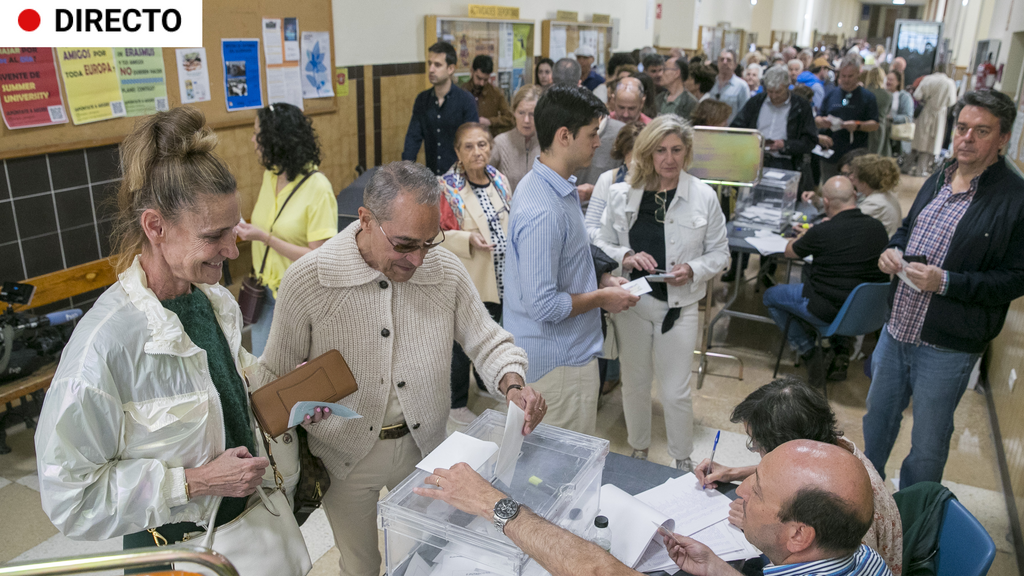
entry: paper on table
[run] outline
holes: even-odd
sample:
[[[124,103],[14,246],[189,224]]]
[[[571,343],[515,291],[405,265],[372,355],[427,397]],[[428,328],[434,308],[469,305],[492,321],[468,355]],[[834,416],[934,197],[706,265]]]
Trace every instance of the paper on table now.
[[[905,283],[914,290],[921,293],[921,289],[914,284],[906,275],[906,268],[909,264],[907,261],[901,258],[901,270],[896,274],[899,279]]]
[[[498,445],[493,442],[481,440],[456,431],[422,460],[417,464],[417,468],[432,474],[436,468],[450,468],[460,462],[464,462],[477,471],[498,449]]]
[[[611,554],[627,566],[635,567],[649,549],[661,545],[654,539],[658,532],[655,524],[663,526],[672,532],[675,523],[670,518],[658,510],[641,502],[635,497],[610,484],[601,486],[600,499],[600,514],[608,518],[612,539]]]
[[[635,280],[622,285],[621,287],[625,289],[635,296],[639,296],[650,292],[653,290],[644,276]]]
[[[495,477],[507,486],[511,486],[512,481],[524,439],[523,430],[525,422],[525,412],[513,402],[509,402],[506,422],[501,445],[499,449],[495,471]]]
[[[780,179],[786,175],[781,172],[773,170],[768,170],[763,173],[763,177],[768,178],[776,179]]]
[[[743,560],[760,556],[762,552],[747,540],[742,530],[741,530],[726,520],[716,525],[722,532],[731,536],[740,549],[739,551],[731,553],[724,553],[719,557],[726,561]]]
[[[332,417],[338,417],[350,419],[363,417],[346,406],[334,403],[330,403],[306,401],[301,401],[296,403],[290,411],[288,427],[293,427],[303,423],[305,415],[314,416],[316,406],[330,408]]]
[[[780,253],[784,253],[789,241],[787,239],[777,235],[762,237],[758,236],[745,238],[747,242],[756,248],[761,255],[766,255]]]
[[[671,479],[656,487],[637,495],[636,499],[659,511],[674,520],[676,533],[688,536],[727,518],[731,499],[714,490],[702,490],[694,474],[689,473],[678,478]]]

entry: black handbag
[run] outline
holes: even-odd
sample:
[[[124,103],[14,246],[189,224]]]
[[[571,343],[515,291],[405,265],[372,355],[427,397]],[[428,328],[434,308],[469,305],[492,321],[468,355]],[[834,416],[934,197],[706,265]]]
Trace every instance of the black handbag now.
[[[305,522],[309,515],[313,512],[322,504],[322,500],[331,483],[330,476],[322,460],[311,453],[308,443],[308,432],[301,426],[297,426],[295,432],[297,437],[300,466],[299,480],[295,489],[293,510],[296,520],[300,526]]]

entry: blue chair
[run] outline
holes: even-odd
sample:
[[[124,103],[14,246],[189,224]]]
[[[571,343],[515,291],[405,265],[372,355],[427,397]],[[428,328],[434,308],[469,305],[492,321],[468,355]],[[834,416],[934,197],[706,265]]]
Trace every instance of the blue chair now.
[[[817,333],[816,345],[820,346],[820,340],[836,335],[843,336],[857,336],[870,333],[882,328],[889,316],[888,295],[890,282],[881,283],[863,283],[855,287],[849,295],[834,320],[823,332],[818,328],[812,326]],[[782,354],[786,344],[789,324],[794,319],[791,314],[783,331],[783,337],[778,354],[773,379],[777,376]]]
[[[996,553],[996,547],[991,537],[980,522],[956,499],[951,499],[946,504],[939,536],[939,544],[936,559],[936,576],[983,576],[987,574]]]

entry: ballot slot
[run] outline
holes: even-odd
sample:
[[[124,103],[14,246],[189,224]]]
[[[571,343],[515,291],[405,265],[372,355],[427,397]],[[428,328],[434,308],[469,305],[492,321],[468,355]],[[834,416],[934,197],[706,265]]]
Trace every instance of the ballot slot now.
[[[385,561],[388,575],[400,576],[491,574],[502,576],[528,576],[544,574],[542,570],[487,521],[461,512],[443,502],[416,495],[412,489],[423,485],[428,472],[416,470],[378,503],[378,512],[385,537]],[[533,433],[525,437],[509,485],[496,479],[492,482],[496,487],[550,521],[582,536],[598,514],[602,473],[609,446],[608,441],[542,424]],[[466,428],[464,434],[501,444],[506,420],[505,414],[488,409]],[[497,458],[497,453],[477,469],[486,478],[493,479]]]

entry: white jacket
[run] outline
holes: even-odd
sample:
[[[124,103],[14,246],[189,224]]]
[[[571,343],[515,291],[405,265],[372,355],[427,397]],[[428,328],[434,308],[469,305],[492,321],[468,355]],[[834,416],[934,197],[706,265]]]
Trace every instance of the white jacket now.
[[[729,252],[725,219],[716,194],[710,186],[682,171],[675,196],[666,211],[665,222],[665,252],[668,262],[658,262],[659,267],[669,271],[677,264],[687,263],[693,269],[693,282],[680,286],[667,286],[669,307],[684,307],[699,301],[706,294],[706,281],[729,266]],[[628,183],[612,184],[600,234],[594,243],[621,264],[624,257],[633,252],[630,244],[629,233],[638,216],[638,211],[644,191],[640,188],[631,188]]]
[[[187,502],[184,485],[184,470],[208,463],[225,450],[225,433],[220,399],[207,368],[206,352],[190,341],[176,315],[163,307],[149,286],[138,257],[130,268],[119,275],[119,282],[107,289],[77,326],[64,352],[41,411],[35,439],[42,508],[61,533],[76,540],[101,540],[181,521],[205,523],[211,512],[212,497],[197,497]],[[240,374],[257,360],[241,346],[241,313],[232,295],[220,285],[199,285],[212,306]]]

